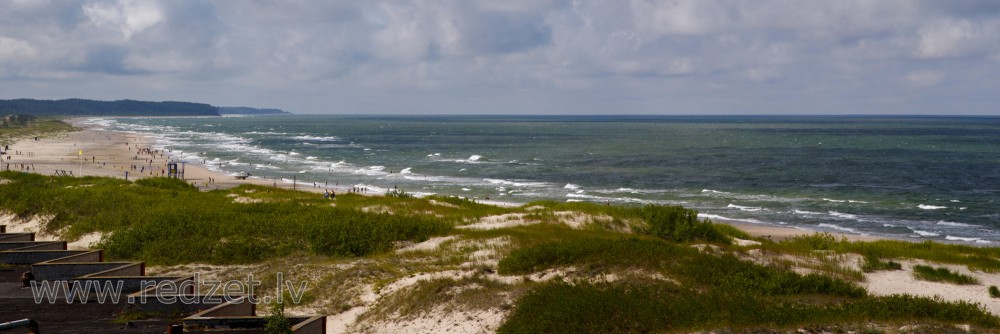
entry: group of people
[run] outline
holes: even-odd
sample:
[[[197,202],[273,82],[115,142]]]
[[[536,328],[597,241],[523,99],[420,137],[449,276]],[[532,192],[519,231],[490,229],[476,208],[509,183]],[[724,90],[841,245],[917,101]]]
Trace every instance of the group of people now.
[[[325,189],[324,195],[324,199],[335,199],[336,195],[334,191],[326,190]]]

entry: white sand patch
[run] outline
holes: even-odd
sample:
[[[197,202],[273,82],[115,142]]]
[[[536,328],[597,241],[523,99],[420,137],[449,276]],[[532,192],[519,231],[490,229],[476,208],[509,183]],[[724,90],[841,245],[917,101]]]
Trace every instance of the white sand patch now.
[[[228,194],[227,197],[233,198],[233,202],[236,203],[246,204],[251,203],[259,203],[263,201],[261,199],[245,197],[237,195],[238,194]]]
[[[420,251],[430,251],[438,249],[441,244],[450,241],[454,240],[458,238],[457,236],[447,236],[443,237],[434,237],[427,240],[423,242],[415,244],[402,248],[396,250],[396,253],[399,254],[407,252]]]
[[[7,184],[11,182],[9,179],[1,178],[0,179],[0,185]]]
[[[393,213],[391,209],[389,207],[382,205],[374,205],[372,206],[362,207],[361,210],[367,213],[372,213],[391,214]]]
[[[490,230],[506,228],[517,226],[537,224],[541,222],[537,221],[529,221],[524,219],[525,214],[521,213],[510,213],[499,215],[489,216],[480,218],[477,223],[456,227],[460,229],[485,230]]]
[[[535,205],[533,206],[531,206],[524,209],[527,211],[534,211],[547,209],[543,206]]]
[[[35,241],[59,241],[61,237],[57,235],[49,234],[42,232],[45,226],[52,217],[48,216],[37,216],[24,220],[17,218],[15,215],[7,213],[0,213],[0,225],[6,225],[6,233],[35,233]]]
[[[761,242],[750,240],[736,238],[732,238],[732,241],[734,245],[746,247],[751,246],[757,246],[761,245]]]
[[[66,247],[70,250],[86,250],[93,249],[94,245],[102,240],[105,234],[98,232],[94,232],[83,235],[75,241],[69,242]]]
[[[1000,275],[970,271],[965,266],[951,265],[929,264],[916,261],[899,261],[904,270],[888,271],[880,271],[866,274],[867,282],[864,286],[872,295],[907,294],[930,297],[937,296],[948,301],[964,301],[981,304],[986,311],[1000,317],[1000,302],[989,296],[988,287],[994,285],[1000,286]],[[935,267],[945,267],[952,271],[977,278],[981,283],[977,285],[960,285],[918,280],[913,277],[913,265],[923,264]]]
[[[445,202],[441,202],[436,200],[430,199],[429,202],[430,204],[435,205],[447,207],[452,208],[458,208],[458,206],[450,203]]]

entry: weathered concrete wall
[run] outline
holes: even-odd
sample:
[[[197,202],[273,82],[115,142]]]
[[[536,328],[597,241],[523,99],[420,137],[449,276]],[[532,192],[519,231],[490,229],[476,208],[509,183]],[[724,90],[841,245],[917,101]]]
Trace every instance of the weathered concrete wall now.
[[[255,316],[255,305],[249,302],[244,298],[221,304],[191,316],[191,318],[208,317],[230,317],[251,316]]]
[[[46,241],[42,242],[33,242],[33,244],[9,250],[19,250],[23,251],[32,250],[67,250],[67,243],[64,241]]]
[[[132,262],[121,266],[103,271],[92,273],[83,278],[108,277],[135,276],[145,276],[144,263],[140,262]]]
[[[31,241],[35,241],[34,237],[34,233],[12,233],[8,234],[4,233],[5,234],[0,234],[0,242],[11,242],[26,241],[30,242]]]
[[[18,249],[31,247],[31,249],[38,250],[33,248],[36,247],[42,246],[51,247],[59,247],[60,244],[63,247],[53,249],[47,248],[45,249],[52,250],[65,250],[65,242],[50,242],[46,241],[42,242],[34,241],[0,241],[0,251],[14,250]]]
[[[310,318],[292,327],[292,332],[296,334],[326,334],[326,317],[322,316],[318,316],[316,317]]]
[[[139,277],[135,276],[122,276],[118,277],[100,277],[75,279],[74,282],[79,282],[79,284],[84,284],[88,281],[92,282],[98,286],[104,286],[108,282],[117,288],[120,283],[122,293],[133,293],[149,287],[162,281],[175,279],[178,277],[155,277],[143,276]]]
[[[8,251],[0,252],[0,263],[11,264],[32,264],[51,260],[73,255],[84,253],[85,251],[56,250],[52,251],[42,250],[32,250],[30,251]]]
[[[56,263],[79,262],[103,262],[103,250],[95,250],[93,251],[85,251],[84,253],[72,255],[48,261],[44,263]]]
[[[97,273],[126,266],[133,264],[128,262],[85,262],[81,263],[45,263],[32,265],[32,272],[36,277],[37,280],[68,280],[90,274]]]

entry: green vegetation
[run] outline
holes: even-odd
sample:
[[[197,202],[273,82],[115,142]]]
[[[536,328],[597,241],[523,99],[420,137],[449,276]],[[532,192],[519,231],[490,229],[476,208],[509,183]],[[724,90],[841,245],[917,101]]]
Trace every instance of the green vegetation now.
[[[681,246],[654,239],[653,240],[631,239],[585,239],[548,243],[514,250],[498,264],[500,274],[524,274],[562,266],[581,266],[588,272],[606,271],[610,268],[636,268],[662,273],[688,287],[699,286],[748,293],[789,294],[814,293],[838,296],[860,297],[865,294],[863,289],[851,283],[816,274],[802,276],[791,271],[773,269],[740,260],[730,255],[720,256],[705,254],[693,248]]]
[[[219,112],[216,107],[206,104],[186,102],[155,102],[128,100],[108,101],[100,101],[81,99],[47,100],[19,99],[0,100],[0,114],[23,114],[39,116],[218,116]]]
[[[972,277],[965,275],[953,272],[946,268],[938,268],[922,265],[915,265],[913,268],[913,274],[915,278],[928,281],[941,282],[946,282],[963,285],[968,284],[978,284],[978,280]]]
[[[244,186],[225,191],[202,192],[182,181],[171,179],[143,179],[134,183],[117,179],[90,177],[80,178],[54,177],[3,171],[0,177],[12,181],[0,187],[0,206],[20,217],[40,215],[53,216],[46,227],[50,231],[61,231],[69,239],[93,232],[108,234],[99,245],[111,259],[138,259],[154,264],[174,264],[196,262],[221,263],[249,263],[272,257],[288,256],[297,252],[336,256],[362,256],[391,250],[396,241],[422,241],[431,236],[443,234],[452,229],[452,224],[442,220],[416,216],[370,213],[355,208],[327,205],[320,195],[256,186]],[[237,203],[233,197],[251,197],[259,203]]]
[[[991,297],[994,298],[1000,298],[1000,288],[999,290],[997,286],[990,286],[988,290]]]
[[[73,130],[72,126],[59,120],[46,118],[39,119],[32,116],[18,115],[8,115],[0,119],[0,145],[8,145],[20,138],[41,137]]]
[[[265,332],[269,334],[290,334],[292,333],[290,320],[284,315],[284,303],[276,303],[271,306],[270,314],[266,317]]]
[[[867,242],[851,242],[845,239],[836,239],[833,235],[826,233],[818,233],[813,235],[794,237],[778,243],[765,243],[764,248],[775,252],[805,255],[812,254],[818,250],[826,250],[838,253],[850,253],[861,254],[867,259],[905,258],[926,260],[933,262],[964,265],[971,270],[993,273],[1000,272],[1000,248],[937,243],[929,241],[918,243],[894,240],[882,240]]]
[[[1000,320],[980,310],[976,305],[965,303],[949,303],[934,299],[906,296],[871,297],[824,303],[798,301],[782,297],[714,290],[703,293],[669,284],[636,285],[574,284],[554,283],[532,290],[519,301],[513,312],[499,330],[500,333],[623,333],[703,330],[718,328],[782,328],[810,324],[831,324],[862,323],[874,321],[954,321],[992,328],[1000,327]]]
[[[902,259],[914,258],[965,265],[979,271],[1000,272],[1000,249],[887,241],[854,243],[823,233],[748,246],[730,245],[731,238],[753,239],[735,228],[696,219],[697,212],[677,206],[610,206],[588,203],[535,202],[519,208],[493,207],[454,197],[415,198],[404,192],[391,192],[385,196],[340,195],[326,200],[320,194],[249,185],[205,192],[176,179],[148,178],[133,182],[99,177],[74,178],[3,172],[0,188],[0,208],[21,218],[51,216],[46,229],[72,239],[95,231],[105,235],[99,245],[111,259],[139,259],[155,265],[255,263],[247,269],[221,268],[224,278],[241,278],[245,269],[269,278],[278,272],[306,280],[312,288],[305,295],[305,306],[337,313],[365,305],[362,322],[398,321],[440,311],[464,314],[510,312],[499,330],[504,333],[547,332],[672,332],[783,329],[817,325],[963,323],[990,329],[1000,328],[1000,320],[973,304],[907,296],[873,297],[857,284],[865,276],[851,264],[859,253],[864,271],[901,269]],[[509,227],[486,230],[465,228],[490,215],[490,221],[508,219],[520,221]],[[434,247],[393,251],[443,234],[451,237]],[[275,305],[270,314],[277,324],[283,316],[283,305]],[[957,274],[928,267],[938,278]],[[260,291],[274,291],[267,282]],[[1000,296],[995,286],[989,292]],[[371,303],[371,292],[379,296]]]
[[[863,263],[861,267],[862,271],[866,272],[870,272],[888,270],[901,270],[902,266],[900,263],[892,261],[885,261],[876,257],[872,256],[866,256]]]

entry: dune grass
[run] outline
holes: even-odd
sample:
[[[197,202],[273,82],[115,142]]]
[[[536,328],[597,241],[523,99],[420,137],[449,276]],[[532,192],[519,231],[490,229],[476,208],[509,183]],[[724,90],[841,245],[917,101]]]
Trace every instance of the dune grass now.
[[[924,265],[915,265],[913,268],[913,274],[915,278],[922,280],[937,282],[945,282],[962,285],[973,284],[978,284],[979,282],[976,278],[961,274],[942,267],[936,268]]]
[[[827,250],[842,253],[854,253],[863,255],[867,259],[919,259],[941,263],[964,265],[971,270],[993,273],[1000,273],[1000,248],[994,247],[978,247],[966,245],[936,243],[929,241],[918,243],[895,240],[882,240],[866,242],[852,242],[842,238],[838,239],[829,233],[815,233],[817,234],[794,237],[778,243],[765,243],[762,247],[766,249],[778,252],[808,255],[818,250]]]
[[[44,137],[63,132],[71,131],[76,129],[69,124],[54,118],[33,118],[28,124],[21,126],[0,126],[0,145],[6,145],[13,144],[17,139],[35,137]]]
[[[98,246],[112,259],[138,259],[154,264],[173,264],[195,262],[220,263],[249,263],[272,257],[286,256],[297,252],[336,256],[361,256],[389,251],[398,240],[422,241],[433,235],[445,234],[454,226],[447,221],[419,216],[370,213],[358,209],[320,205],[322,197],[318,195],[264,187],[240,187],[225,191],[201,192],[183,181],[170,179],[143,179],[133,183],[117,179],[93,177],[76,178],[5,172],[0,176],[11,181],[0,188],[0,206],[19,217],[52,216],[46,228],[50,231],[63,231],[65,236],[71,238],[93,232],[108,234]],[[276,199],[253,203],[235,203],[231,195]]]
[[[499,330],[500,333],[625,333],[705,330],[718,329],[787,328],[800,325],[916,321],[943,321],[968,323],[987,328],[1000,328],[1000,320],[982,311],[975,305],[964,303],[951,303],[933,299],[900,295],[885,297],[868,297],[828,303],[804,302],[789,298],[717,290],[701,292],[667,283],[650,285],[574,284],[554,283],[529,291],[517,304],[513,312]]]
[[[988,289],[989,294],[991,297],[992,298],[1000,298],[1000,288],[999,288],[996,286],[990,286]]]

